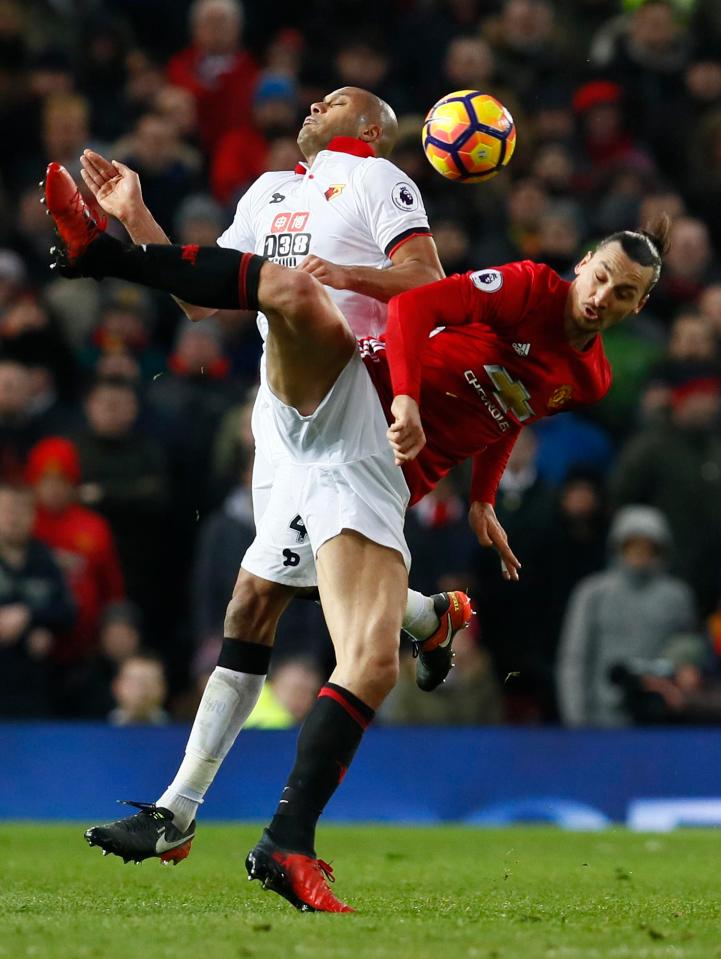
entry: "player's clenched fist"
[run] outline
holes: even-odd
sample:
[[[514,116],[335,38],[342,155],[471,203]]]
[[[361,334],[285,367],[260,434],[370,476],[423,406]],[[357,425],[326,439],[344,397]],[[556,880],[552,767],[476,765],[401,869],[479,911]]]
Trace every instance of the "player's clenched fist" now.
[[[82,178],[104,212],[115,217],[122,223],[126,223],[134,217],[143,206],[142,191],[138,175],[124,164],[117,161],[110,161],[94,151],[86,149],[80,159]]]
[[[311,275],[321,283],[335,289],[348,289],[347,269],[315,255],[309,255],[299,264],[298,269]]]
[[[401,465],[414,459],[427,443],[422,426],[418,404],[411,397],[404,395],[398,395],[394,399],[390,409],[394,419],[387,432],[388,441],[394,453],[396,465]]]

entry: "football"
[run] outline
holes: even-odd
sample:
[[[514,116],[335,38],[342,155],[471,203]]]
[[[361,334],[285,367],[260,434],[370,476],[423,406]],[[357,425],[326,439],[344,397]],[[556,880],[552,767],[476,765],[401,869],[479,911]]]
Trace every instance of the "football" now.
[[[462,90],[448,94],[435,103],[425,118],[422,134],[423,149],[431,165],[446,178],[470,183],[487,180],[496,175],[511,159],[516,145],[516,129],[511,113],[493,96],[470,90]]]

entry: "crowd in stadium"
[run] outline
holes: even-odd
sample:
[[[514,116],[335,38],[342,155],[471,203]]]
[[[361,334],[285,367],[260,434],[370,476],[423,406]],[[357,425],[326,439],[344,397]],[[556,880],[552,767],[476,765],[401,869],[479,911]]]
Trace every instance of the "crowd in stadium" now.
[[[311,102],[344,85],[371,89],[398,113],[401,134],[392,158],[420,187],[446,274],[528,258],[548,263],[566,278],[595,238],[643,223],[662,210],[673,217],[672,245],[660,281],[644,311],[607,335],[605,343],[616,376],[610,396],[587,415],[562,414],[523,431],[502,481],[495,509],[524,568],[519,584],[502,579],[495,554],[479,547],[467,525],[467,475],[453,474],[408,513],[407,536],[413,557],[411,585],[422,592],[469,588],[478,616],[456,643],[456,667],[444,688],[431,695],[416,690],[410,656],[379,721],[405,723],[547,723],[621,725],[636,722],[713,722],[721,719],[721,15],[712,0],[394,0],[240,3],[235,0],[0,0],[0,586],[0,716],[102,718],[121,724],[189,719],[215,662],[240,557],[254,537],[249,481],[254,447],[249,422],[261,348],[252,313],[228,312],[192,325],[170,297],[117,281],[65,281],[47,268],[54,235],[36,189],[49,161],[59,161],[79,179],[80,153],[89,146],[139,172],[146,204],[175,242],[213,244],[231,220],[239,196],[263,171],[293,169],[300,156],[294,139]],[[519,141],[510,168],[484,185],[453,185],[431,170],[419,145],[423,115],[440,96],[460,88],[496,95],[514,115]],[[256,717],[257,725],[290,726],[303,718],[333,662],[319,607],[296,600],[282,624],[271,677]]]

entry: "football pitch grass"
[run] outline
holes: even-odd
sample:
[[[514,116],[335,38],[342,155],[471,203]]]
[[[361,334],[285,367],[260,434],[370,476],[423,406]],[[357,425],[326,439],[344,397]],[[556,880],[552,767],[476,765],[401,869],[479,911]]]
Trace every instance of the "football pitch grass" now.
[[[202,824],[189,859],[174,868],[150,859],[138,867],[85,846],[80,825],[0,824],[0,959],[165,959],[294,959],[410,959],[472,957],[483,959],[590,959],[597,957],[671,957],[721,959],[721,831],[689,830],[662,835],[632,834],[620,829],[594,833],[569,833],[547,828],[518,827],[499,830],[460,828],[326,827],[320,832],[319,855],[334,861],[337,895],[357,908],[358,915],[300,914],[277,896],[246,880],[242,859],[259,834],[258,826]]]

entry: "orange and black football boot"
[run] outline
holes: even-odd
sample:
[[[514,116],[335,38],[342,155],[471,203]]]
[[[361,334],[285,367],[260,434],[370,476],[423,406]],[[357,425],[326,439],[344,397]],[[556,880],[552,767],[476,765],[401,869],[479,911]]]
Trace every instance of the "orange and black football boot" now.
[[[419,688],[425,691],[432,691],[444,681],[453,665],[453,640],[459,631],[468,627],[473,613],[469,597],[462,591],[452,591],[435,594],[432,598],[439,625],[433,634],[424,640],[413,642],[413,653],[418,659],[416,670],[416,682]]]
[[[125,863],[132,861],[137,863],[152,857],[159,858],[163,864],[177,863],[188,857],[196,829],[195,821],[191,822],[186,830],[179,829],[173,822],[173,813],[169,810],[151,803],[120,801],[141,810],[136,814],[101,826],[91,827],[85,831],[84,837],[90,846],[97,846],[102,849],[104,855],[114,854],[124,859]]]

